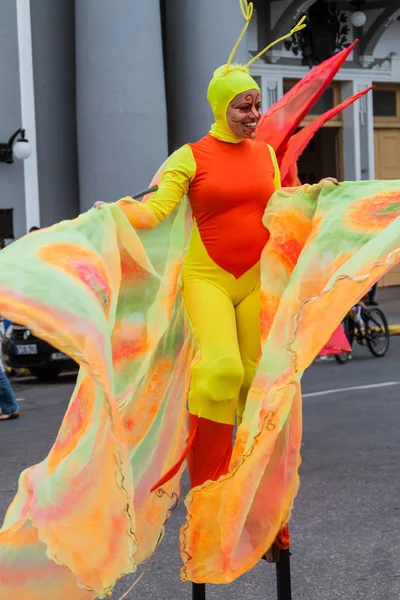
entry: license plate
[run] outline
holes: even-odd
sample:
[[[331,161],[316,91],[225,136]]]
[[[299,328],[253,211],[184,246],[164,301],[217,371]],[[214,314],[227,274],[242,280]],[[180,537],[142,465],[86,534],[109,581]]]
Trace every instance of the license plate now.
[[[68,357],[67,355],[61,352],[56,352],[51,354],[51,358],[54,360],[60,360],[67,359]]]
[[[24,345],[16,346],[15,349],[15,353],[18,355],[30,355],[37,354],[37,346],[33,344],[29,345]]]

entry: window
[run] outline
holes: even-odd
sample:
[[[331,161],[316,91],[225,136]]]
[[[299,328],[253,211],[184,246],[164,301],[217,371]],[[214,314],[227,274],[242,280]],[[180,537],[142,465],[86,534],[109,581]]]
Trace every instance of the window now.
[[[373,113],[375,117],[397,117],[397,95],[396,90],[374,90],[373,95]]]
[[[317,102],[312,108],[309,112],[310,115],[321,115],[334,107],[335,100],[334,99],[334,89],[330,86],[323,94]],[[287,93],[293,86],[284,85],[284,93]]]
[[[322,115],[327,111],[333,108],[335,103],[334,100],[334,89],[330,86],[324,93],[318,101],[312,108],[309,114],[314,115]]]
[[[339,82],[333,82],[330,87],[329,86],[308,113],[306,120],[314,120],[318,116],[323,114],[341,102],[341,87]],[[287,93],[297,82],[294,80],[284,80],[284,93]],[[342,121],[342,116],[340,113],[335,119],[335,121]]]
[[[335,104],[335,96],[333,87],[329,87],[323,94],[317,102],[312,108],[309,112],[310,115],[322,115],[327,111],[333,108]],[[287,93],[294,85],[286,84],[284,86],[284,93]]]

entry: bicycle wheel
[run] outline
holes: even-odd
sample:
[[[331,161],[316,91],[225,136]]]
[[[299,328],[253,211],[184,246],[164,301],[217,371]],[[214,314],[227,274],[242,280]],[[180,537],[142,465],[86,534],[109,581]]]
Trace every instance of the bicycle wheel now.
[[[368,347],[372,354],[377,357],[382,357],[387,353],[390,342],[389,329],[386,317],[380,308],[373,308],[366,311],[365,330],[365,334]]]
[[[344,365],[348,361],[350,357],[350,353],[348,352],[347,352],[340,354],[336,354],[334,355],[336,360],[340,365]]]

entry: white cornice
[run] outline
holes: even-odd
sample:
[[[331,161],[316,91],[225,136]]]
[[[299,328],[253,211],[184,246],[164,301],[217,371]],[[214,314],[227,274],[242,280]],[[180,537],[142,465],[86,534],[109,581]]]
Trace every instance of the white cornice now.
[[[372,81],[377,82],[391,82],[395,81],[392,77],[392,68],[385,69],[379,67],[374,69],[352,68],[342,68],[337,75],[335,81],[355,81],[368,83]],[[294,65],[272,64],[267,64],[258,62],[252,66],[252,74],[258,76],[263,76],[292,79],[299,79],[307,75],[310,71],[308,67]]]

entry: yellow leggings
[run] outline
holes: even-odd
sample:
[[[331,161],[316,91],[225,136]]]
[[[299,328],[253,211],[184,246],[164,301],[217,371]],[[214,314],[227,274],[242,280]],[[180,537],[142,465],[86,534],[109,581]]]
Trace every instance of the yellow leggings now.
[[[189,450],[189,470],[191,486],[197,486],[208,480],[216,480],[228,471],[232,448],[232,438],[235,416],[241,420],[246,400],[258,363],[261,342],[260,321],[260,267],[259,263],[238,279],[215,264],[208,255],[195,225],[182,270],[184,300],[187,312],[200,347],[201,359],[193,368],[189,400],[191,446]],[[277,548],[288,549],[290,544],[289,530],[287,525],[279,533],[275,542]]]
[[[215,264],[208,255],[195,225],[182,270],[184,303],[200,348],[201,359],[192,370],[192,381],[189,396],[189,413],[220,423],[234,425],[236,416],[240,420],[244,410],[247,395],[255,373],[260,353],[260,268],[259,263],[238,279]]]

